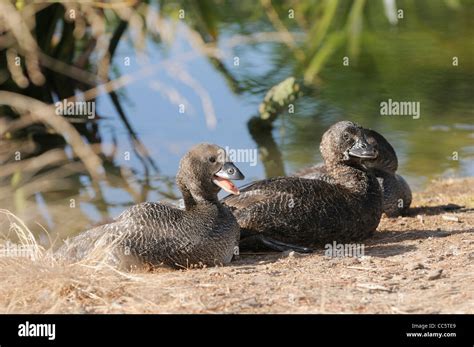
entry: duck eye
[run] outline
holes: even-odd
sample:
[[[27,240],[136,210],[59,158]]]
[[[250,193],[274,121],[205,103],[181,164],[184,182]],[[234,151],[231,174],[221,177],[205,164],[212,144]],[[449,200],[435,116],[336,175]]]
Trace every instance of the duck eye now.
[[[350,137],[348,133],[344,133],[343,135],[343,139],[347,141],[347,139],[348,141]]]
[[[216,162],[216,158],[214,157],[209,157],[209,161],[212,163],[215,163]]]

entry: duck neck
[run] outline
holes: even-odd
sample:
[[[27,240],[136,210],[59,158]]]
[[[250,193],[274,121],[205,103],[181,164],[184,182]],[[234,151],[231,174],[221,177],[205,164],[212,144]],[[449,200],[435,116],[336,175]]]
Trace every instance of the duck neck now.
[[[203,194],[200,192],[194,192],[183,185],[178,188],[180,188],[183,198],[184,202],[185,210],[190,210],[203,205],[215,205],[219,204],[218,197],[217,199],[217,194],[213,194],[209,193],[207,194]]]
[[[197,203],[188,189],[182,189],[181,187],[181,190],[184,202],[184,206],[186,210],[187,210],[191,209],[197,205]]]
[[[326,163],[326,168],[329,175],[333,178],[336,183],[341,185],[349,189],[353,192],[360,193],[366,192],[368,188],[369,180],[368,174],[365,169],[361,166],[352,166],[342,163]]]

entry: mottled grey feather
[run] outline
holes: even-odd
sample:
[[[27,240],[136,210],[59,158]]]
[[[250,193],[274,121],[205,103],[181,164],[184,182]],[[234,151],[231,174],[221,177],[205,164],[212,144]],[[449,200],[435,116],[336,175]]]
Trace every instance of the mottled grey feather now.
[[[354,132],[354,136],[362,136],[362,129],[351,122],[342,122],[336,126],[331,127],[324,141],[328,147],[321,149],[328,165],[325,169],[328,173],[320,179],[308,179],[296,177],[286,177],[272,178],[258,181],[242,189],[239,196],[227,196],[222,202],[231,208],[242,229],[241,238],[249,238],[256,234],[260,234],[281,242],[301,246],[311,246],[334,242],[344,242],[360,240],[372,235],[378,225],[382,211],[382,193],[376,177],[357,160],[347,157],[347,143],[339,139],[339,133],[349,128]]]
[[[406,213],[411,204],[412,198],[411,190],[407,182],[399,175],[395,173],[398,167],[398,159],[395,151],[389,142],[380,134],[374,130],[364,129],[369,143],[376,143],[379,154],[376,159],[364,161],[364,165],[376,176],[381,186],[383,193],[383,212],[390,217],[394,217]],[[317,179],[331,182],[332,178],[328,175],[323,162],[303,169],[295,173],[294,176],[311,179]]]
[[[136,205],[128,209],[118,216],[114,222],[97,227],[81,234],[69,241],[57,252],[57,256],[71,260],[79,260],[84,258],[100,245],[114,245],[110,260],[115,265],[126,267],[136,264],[164,264],[172,266],[187,267],[198,264],[213,265],[229,263],[235,248],[238,244],[240,229],[235,218],[228,208],[222,205],[217,199],[219,188],[212,181],[213,174],[223,165],[219,160],[217,152],[221,148],[208,144],[195,147],[182,159],[177,177],[177,183],[183,193],[186,209],[182,210],[166,204],[147,202]],[[210,155],[217,158],[216,162],[211,163],[207,160]]]

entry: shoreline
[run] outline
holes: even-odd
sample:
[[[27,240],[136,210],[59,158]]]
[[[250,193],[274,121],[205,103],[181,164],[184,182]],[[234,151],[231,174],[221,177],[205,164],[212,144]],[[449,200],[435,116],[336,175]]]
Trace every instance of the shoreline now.
[[[434,181],[422,192],[414,192],[412,206],[407,216],[395,218],[383,217],[374,236],[364,241],[364,257],[326,257],[323,249],[308,255],[293,253],[242,254],[228,266],[187,270],[174,270],[159,268],[146,272],[123,273],[107,267],[93,267],[82,264],[63,265],[52,262],[46,258],[37,260],[0,258],[0,313],[470,313],[474,313],[474,177]]]

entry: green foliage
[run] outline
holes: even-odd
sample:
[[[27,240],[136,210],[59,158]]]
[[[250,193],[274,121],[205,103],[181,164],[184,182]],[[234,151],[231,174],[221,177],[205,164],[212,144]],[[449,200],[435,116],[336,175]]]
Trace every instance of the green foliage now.
[[[259,109],[260,116],[263,120],[274,121],[278,114],[282,112],[290,103],[294,102],[299,95],[300,91],[300,85],[296,82],[294,77],[290,77],[271,88],[267,93],[262,103],[260,104]]]

